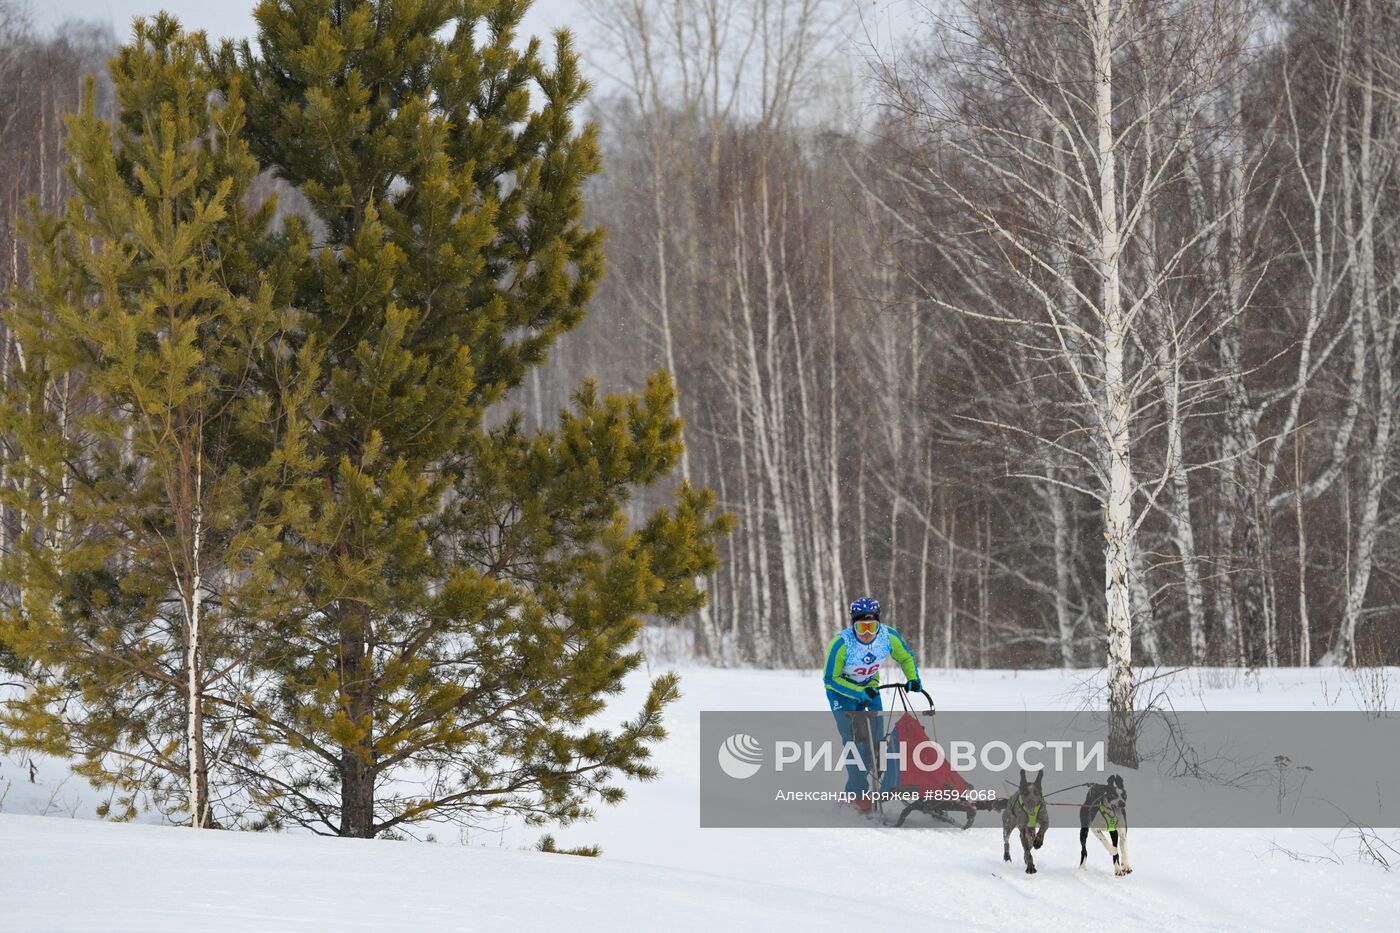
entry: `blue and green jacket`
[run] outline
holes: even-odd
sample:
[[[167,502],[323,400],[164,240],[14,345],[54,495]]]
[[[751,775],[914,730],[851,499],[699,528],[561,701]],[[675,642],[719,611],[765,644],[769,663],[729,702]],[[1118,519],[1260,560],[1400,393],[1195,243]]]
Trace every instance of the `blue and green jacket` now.
[[[906,643],[897,631],[882,624],[872,642],[864,644],[857,638],[853,626],[845,629],[829,644],[825,665],[824,681],[827,692],[854,699],[863,699],[866,687],[879,687],[879,668],[884,659],[892,656],[900,666],[907,680],[920,680],[916,662]]]

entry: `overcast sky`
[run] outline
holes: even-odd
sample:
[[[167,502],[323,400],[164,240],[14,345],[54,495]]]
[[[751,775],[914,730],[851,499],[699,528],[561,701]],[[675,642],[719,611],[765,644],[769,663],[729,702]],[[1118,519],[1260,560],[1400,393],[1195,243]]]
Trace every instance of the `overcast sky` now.
[[[252,15],[255,0],[30,0],[35,20],[39,25],[53,26],[67,19],[84,19],[111,23],[117,36],[123,39],[128,35],[131,21],[138,16],[147,16],[163,8],[175,14],[186,28],[204,30],[213,38],[250,36],[254,30]],[[543,35],[560,26],[571,26],[578,32],[583,24],[582,0],[535,0],[526,16],[523,32]]]
[[[256,0],[28,0],[36,26],[51,28],[71,18],[110,23],[118,40],[128,39],[132,20],[138,16],[149,16],[163,8],[175,14],[188,30],[203,29],[211,39],[250,37],[254,32],[252,11]],[[585,0],[534,0],[522,25],[521,34],[545,37],[559,27],[569,27],[576,34],[586,73],[597,91],[605,94],[612,84],[610,77],[621,70],[615,51],[592,34],[589,17],[584,10]],[[853,34],[845,49],[854,73],[860,71],[860,61],[868,52],[871,39],[886,49],[924,17],[917,11],[930,4],[937,6],[945,0],[845,0],[851,5]]]

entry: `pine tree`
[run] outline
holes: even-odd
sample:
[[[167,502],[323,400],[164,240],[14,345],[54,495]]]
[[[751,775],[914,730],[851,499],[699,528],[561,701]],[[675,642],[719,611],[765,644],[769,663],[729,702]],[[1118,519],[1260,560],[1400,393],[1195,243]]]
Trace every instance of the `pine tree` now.
[[[301,460],[295,418],[270,425],[273,402],[248,390],[250,378],[289,358],[280,337],[292,326],[279,285],[289,261],[266,251],[265,236],[275,205],[248,210],[243,202],[258,168],[241,136],[245,111],[236,81],[218,103],[203,34],[186,34],[165,14],[150,22],[136,21],[134,37],[111,63],[118,115],[115,125],[96,117],[90,81],[84,105],[68,122],[69,177],[75,192],[62,216],[37,215],[28,232],[35,281],[7,321],[17,337],[18,363],[0,401],[0,431],[12,481],[5,489],[6,516],[19,524],[0,568],[5,586],[0,638],[15,650],[35,686],[5,710],[6,741],[79,759],[78,772],[116,789],[113,817],[131,817],[142,800],[186,814],[197,827],[215,822],[210,758],[226,754],[251,628],[279,604],[270,570],[286,491],[315,465]],[[277,407],[296,411],[294,387],[287,387]]]
[[[507,410],[508,394],[580,318],[602,271],[602,234],[582,222],[582,186],[599,165],[594,129],[575,127],[574,114],[587,90],[566,32],[547,64],[535,39],[516,47],[522,0],[270,0],[257,7],[258,39],[219,56],[225,80],[249,88],[246,136],[257,159],[305,195],[312,217],[287,225],[292,240],[315,230],[319,243],[297,277],[299,381],[313,383],[308,454],[323,465],[319,484],[305,489],[282,541],[279,584],[298,593],[298,611],[281,614],[256,663],[279,684],[258,715],[270,752],[250,767],[270,823],[290,821],[349,836],[372,836],[411,823],[498,809],[565,821],[585,816],[591,800],[620,800],[619,776],[649,778],[648,745],[662,736],[661,709],[678,691],[674,676],[658,677],[636,716],[610,732],[587,725],[641,659],[632,646],[644,615],[675,620],[702,604],[693,581],[715,567],[717,538],[729,528],[708,491],[681,487],[673,503],[632,528],[623,512],[636,490],[661,482],[678,461],[681,445],[670,377],[658,373],[638,396],[606,396],[585,384],[554,430],[529,435]]]

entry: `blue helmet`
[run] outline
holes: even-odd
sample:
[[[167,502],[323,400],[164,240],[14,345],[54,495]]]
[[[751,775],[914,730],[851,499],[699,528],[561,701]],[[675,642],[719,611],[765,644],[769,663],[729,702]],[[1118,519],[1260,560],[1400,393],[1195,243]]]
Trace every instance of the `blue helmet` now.
[[[850,607],[850,618],[855,620],[863,616],[868,616],[879,620],[880,608],[878,601],[869,597],[862,597],[855,600]]]

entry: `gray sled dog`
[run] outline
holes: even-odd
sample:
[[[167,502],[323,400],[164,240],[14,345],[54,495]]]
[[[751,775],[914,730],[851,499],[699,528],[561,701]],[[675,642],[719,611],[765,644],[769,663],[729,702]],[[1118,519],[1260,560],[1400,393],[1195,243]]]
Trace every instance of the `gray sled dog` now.
[[[1041,849],[1049,822],[1042,791],[1043,768],[1037,774],[1033,782],[1029,782],[1024,768],[1020,772],[1020,783],[1017,793],[1008,798],[1003,814],[1004,861],[1011,862],[1009,839],[1013,829],[1019,830],[1019,835],[1024,854],[1027,875],[1037,872],[1032,855],[1032,849]]]
[[[1122,778],[1118,775],[1109,775],[1106,784],[1091,784],[1084,803],[1080,810],[1081,870],[1085,867],[1088,855],[1086,842],[1091,827],[1099,840],[1113,858],[1115,876],[1122,876],[1132,872],[1126,847],[1126,815],[1127,795]]]

